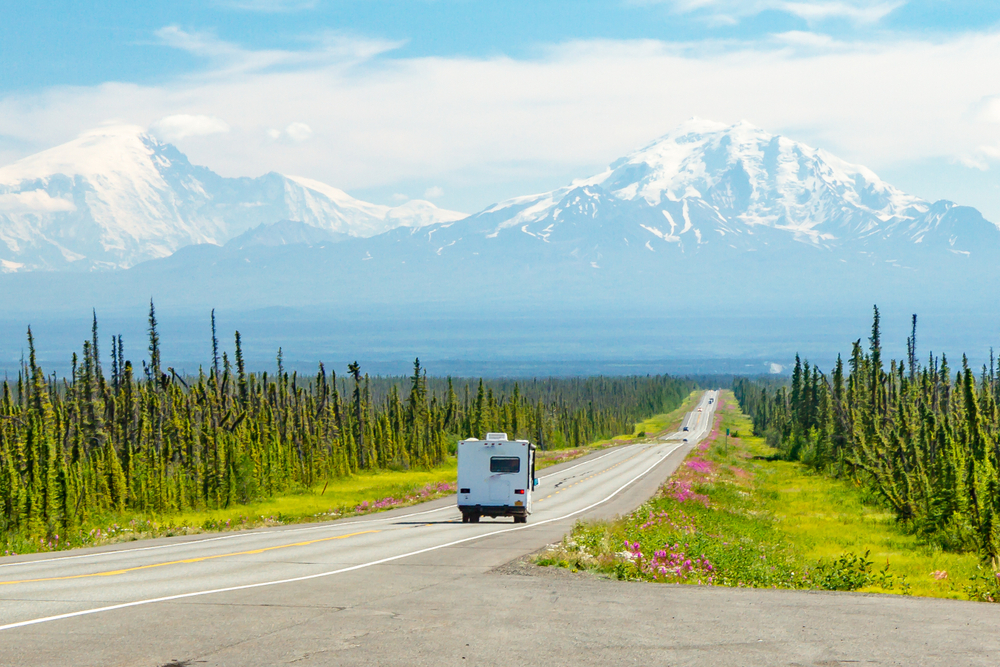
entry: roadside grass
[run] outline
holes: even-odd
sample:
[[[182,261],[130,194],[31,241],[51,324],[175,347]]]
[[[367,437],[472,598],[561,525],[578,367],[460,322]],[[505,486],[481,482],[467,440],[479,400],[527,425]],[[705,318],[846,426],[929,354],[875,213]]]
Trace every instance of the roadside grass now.
[[[550,466],[576,459],[591,453],[612,447],[630,444],[668,432],[672,432],[678,429],[685,414],[690,411],[704,392],[700,390],[695,390],[687,397],[680,407],[668,413],[657,414],[637,424],[632,434],[621,434],[609,439],[599,441],[583,447],[568,449],[538,450],[536,454],[536,470],[541,470]]]
[[[631,514],[612,522],[580,522],[568,537],[536,558],[538,564],[592,570],[621,579],[739,586],[845,590],[968,599],[977,577],[992,590],[993,573],[980,570],[977,555],[947,552],[923,542],[896,521],[893,515],[849,480],[826,477],[799,463],[769,460],[776,452],[751,434],[751,421],[741,413],[731,392],[723,392],[713,433],[691,453],[676,473],[651,500]],[[727,427],[735,437],[725,437]]]
[[[691,411],[702,395],[705,390],[697,390],[692,392],[678,408],[669,413],[655,415],[639,423],[632,435],[623,437],[639,437],[638,433],[645,433],[647,437],[675,431],[679,428],[686,413]]]
[[[9,536],[0,543],[0,555],[11,555],[92,546],[151,538],[330,520],[408,506],[454,493],[457,470],[456,458],[452,457],[442,465],[428,469],[364,472],[318,484],[312,487],[284,493],[269,499],[228,508],[191,511],[167,514],[147,514],[139,513],[94,515],[74,536],[63,540],[32,542]]]
[[[444,464],[430,469],[401,471],[371,471],[358,473],[346,478],[331,480],[298,492],[228,509],[189,511],[164,518],[173,525],[209,527],[227,523],[231,525],[246,517],[271,518],[286,523],[327,520],[410,505],[454,492],[457,473],[457,460],[451,456]]]
[[[330,520],[408,506],[454,493],[457,474],[457,460],[451,456],[444,464],[433,468],[402,471],[369,471],[282,493],[271,498],[226,508],[195,510],[165,514],[132,512],[126,513],[105,513],[94,515],[69,536],[55,534],[55,539],[34,541],[0,531],[0,557],[21,554],[77,548],[152,538]],[[638,433],[645,432],[650,437],[670,427],[675,431],[683,416],[703,392],[694,391],[680,408],[669,413],[656,415],[638,424],[633,434],[618,436],[582,447],[569,449],[541,450],[537,451],[536,470],[575,459],[597,451],[639,441]]]

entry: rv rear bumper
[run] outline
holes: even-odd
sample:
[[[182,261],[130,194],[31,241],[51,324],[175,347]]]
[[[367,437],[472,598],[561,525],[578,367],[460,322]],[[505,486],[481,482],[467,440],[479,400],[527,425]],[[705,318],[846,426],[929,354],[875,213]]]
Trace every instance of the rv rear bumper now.
[[[466,515],[474,515],[494,517],[507,516],[528,516],[527,507],[523,506],[499,505],[459,505],[458,507],[461,512]]]

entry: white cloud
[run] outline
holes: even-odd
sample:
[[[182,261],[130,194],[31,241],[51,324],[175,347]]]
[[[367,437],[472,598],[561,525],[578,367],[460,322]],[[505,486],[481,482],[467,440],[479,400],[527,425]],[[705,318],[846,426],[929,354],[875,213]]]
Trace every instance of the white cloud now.
[[[808,21],[819,21],[835,18],[843,18],[859,24],[871,24],[876,23],[896,9],[906,3],[902,2],[874,2],[862,1],[860,2],[775,2],[773,8],[793,14]]]
[[[405,187],[401,183],[434,182],[452,197],[474,191],[483,205],[533,189],[540,191],[592,173],[616,158],[666,132],[693,115],[732,123],[744,118],[765,129],[798,139],[874,169],[932,158],[979,156],[981,146],[1000,146],[1000,125],[969,112],[997,93],[1000,79],[1000,32],[928,40],[900,39],[871,43],[835,43],[835,47],[789,48],[789,41],[810,42],[804,32],[781,41],[702,48],[651,41],[578,41],[555,46],[533,58],[403,57],[388,55],[352,61],[366,47],[343,44],[344,57],[334,57],[325,41],[302,53],[269,57],[203,38],[192,38],[187,47],[206,54],[238,52],[238,56],[207,56],[206,72],[155,85],[108,83],[95,86],[62,87],[0,98],[0,137],[9,137],[1,157],[7,162],[68,140],[112,117],[145,127],[184,108],[227,121],[231,131],[205,139],[190,135],[183,147],[191,160],[227,175],[258,175],[270,171],[303,174],[345,189]],[[291,121],[321,130],[296,145],[288,131]],[[295,63],[290,67],[233,65],[266,62]],[[501,190],[502,182],[518,182],[517,190]]]
[[[956,161],[964,166],[982,171],[989,171],[992,162],[1000,161],[1000,144],[996,145],[985,144],[978,147],[975,151],[970,154],[964,154],[957,157]]]
[[[831,37],[827,35],[805,31],[787,31],[789,32],[779,33],[773,36],[775,41],[793,46],[820,49],[829,49],[840,46],[848,46],[835,40]]]
[[[1000,95],[992,95],[981,100],[973,106],[973,113],[977,120],[992,123],[1000,123]]]
[[[46,192],[41,190],[4,194],[0,194],[0,213],[16,214],[62,212],[76,211],[76,206],[72,201],[60,198],[53,198]]]
[[[432,186],[425,191],[423,195],[425,199],[434,199],[442,197],[445,194],[442,188],[438,186]]]
[[[179,114],[164,117],[151,124],[150,128],[151,132],[164,140],[171,142],[194,136],[203,136],[228,132],[230,129],[229,125],[220,119],[212,116],[200,115]]]
[[[301,122],[293,122],[282,130],[273,129],[273,128],[267,130],[267,136],[276,141],[284,141],[294,143],[301,143],[306,141],[312,136],[313,132],[311,128],[308,124]]]
[[[361,38],[334,31],[327,31],[313,38],[314,48],[305,50],[295,51],[277,49],[250,50],[220,39],[214,33],[203,31],[199,32],[187,31],[177,26],[167,26],[155,32],[156,38],[165,46],[184,51],[209,62],[210,66],[205,75],[216,79],[244,73],[271,70],[286,70],[322,66],[336,66],[345,67],[357,64],[402,46],[404,42]]]
[[[292,140],[293,142],[300,143],[307,140],[312,136],[313,132],[308,124],[301,122],[293,122],[285,128],[284,134]]]
[[[812,23],[833,19],[845,19],[856,24],[875,24],[896,9],[906,4],[905,0],[897,0],[878,2],[867,0],[824,0],[816,1],[800,0],[796,1],[782,0],[638,0],[638,4],[667,4],[677,13],[691,14],[698,13],[704,15],[714,23],[733,24],[744,18],[757,15],[765,11],[777,11],[787,13]]]
[[[405,194],[399,193],[394,193],[391,198],[395,201],[403,202],[407,201],[411,198]]]

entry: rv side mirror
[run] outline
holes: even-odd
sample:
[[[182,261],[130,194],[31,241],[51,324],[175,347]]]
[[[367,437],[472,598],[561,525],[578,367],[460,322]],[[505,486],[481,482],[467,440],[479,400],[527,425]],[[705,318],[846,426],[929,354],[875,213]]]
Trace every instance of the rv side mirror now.
[[[537,478],[536,477],[533,481],[533,488],[538,486],[539,484],[539,479]]]

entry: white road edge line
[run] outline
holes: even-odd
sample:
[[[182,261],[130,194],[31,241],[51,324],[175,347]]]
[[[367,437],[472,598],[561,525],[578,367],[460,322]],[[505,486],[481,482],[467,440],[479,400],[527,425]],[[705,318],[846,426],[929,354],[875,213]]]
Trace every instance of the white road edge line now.
[[[124,603],[17,622],[0,626],[0,632],[21,627],[150,604],[221,593],[292,583],[331,576],[370,567],[500,534],[529,529],[578,515],[606,502],[652,470],[682,446],[676,445],[660,457],[657,461],[604,498],[588,506],[565,515],[518,527],[498,530],[414,551],[331,571],[278,580],[180,594]]]
[[[363,519],[359,521],[351,521],[350,518],[341,520],[346,522],[333,525],[325,524],[321,526],[266,531],[254,530],[223,536],[179,542],[170,544],[114,550],[103,552],[41,559],[0,564],[0,568],[21,567],[33,565],[42,565],[57,562],[87,558],[98,558],[107,556],[122,555],[145,551],[193,546],[211,542],[265,535],[278,535],[317,531],[319,530],[344,528],[403,519],[441,511],[448,509],[455,509],[455,505],[448,505],[444,507],[402,515],[375,519]],[[610,452],[562,470],[539,476],[540,479],[560,474],[589,463],[593,463],[615,452]]]
[[[189,546],[230,539],[252,537],[266,535],[282,535],[320,530],[345,528],[396,520],[437,512],[447,509],[455,509],[454,505],[449,505],[442,507],[403,515],[356,521],[344,520],[350,523],[325,524],[320,526],[314,526],[284,530],[272,530],[266,531],[254,530],[217,537],[179,542],[171,544],[108,551],[104,552],[85,554],[3,564],[0,564],[0,568],[33,565],[41,565],[61,561],[85,558],[94,558],[146,551]]]

